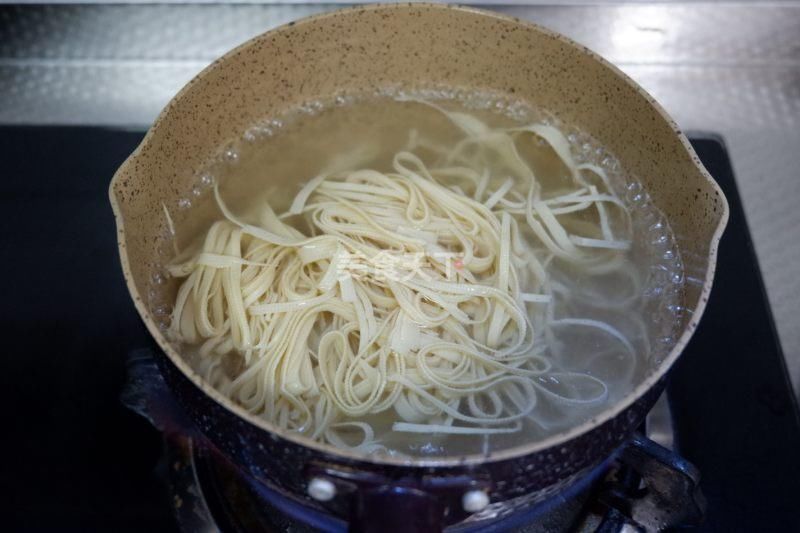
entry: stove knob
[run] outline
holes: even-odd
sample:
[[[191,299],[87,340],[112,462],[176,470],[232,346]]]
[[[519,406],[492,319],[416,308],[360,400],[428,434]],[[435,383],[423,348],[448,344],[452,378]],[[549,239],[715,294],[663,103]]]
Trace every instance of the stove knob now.
[[[479,490],[472,490],[465,493],[462,498],[462,505],[464,510],[469,513],[479,512],[487,507],[489,503],[489,498],[485,491]]]
[[[319,477],[315,477],[309,483],[307,491],[310,497],[321,502],[326,502],[332,500],[336,494],[336,486],[329,480]]]

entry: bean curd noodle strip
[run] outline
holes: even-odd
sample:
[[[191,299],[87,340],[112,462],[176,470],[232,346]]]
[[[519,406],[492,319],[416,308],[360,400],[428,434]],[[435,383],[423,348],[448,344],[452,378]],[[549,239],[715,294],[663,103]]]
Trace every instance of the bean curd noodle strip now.
[[[199,345],[198,367],[209,382],[251,412],[280,427],[337,446],[368,453],[385,449],[371,421],[388,414],[394,432],[463,435],[490,435],[520,432],[525,420],[545,426],[550,422],[540,418],[541,402],[565,408],[602,404],[609,394],[605,381],[591,375],[560,370],[557,332],[568,328],[593,329],[616,342],[634,366],[635,348],[624,334],[610,325],[591,318],[554,315],[553,299],[567,290],[563,280],[551,280],[549,265],[558,260],[578,272],[599,275],[616,270],[631,241],[631,221],[623,203],[615,194],[602,168],[574,162],[568,141],[557,128],[543,124],[494,130],[475,117],[420,101],[444,114],[463,135],[453,147],[430,143],[412,131],[407,149],[394,154],[391,170],[339,169],[318,175],[303,186],[286,212],[277,214],[266,204],[259,206],[258,223],[249,223],[230,212],[217,185],[213,193],[224,218],[212,224],[198,252],[171,265],[170,275],[183,279],[175,303],[169,332],[176,341]],[[517,146],[539,140],[547,143],[566,170],[563,191],[546,196],[533,168],[525,162]],[[422,158],[432,153],[437,162],[428,166]],[[594,225],[579,221],[576,215],[595,220]],[[499,168],[504,174],[494,176],[490,168]]]

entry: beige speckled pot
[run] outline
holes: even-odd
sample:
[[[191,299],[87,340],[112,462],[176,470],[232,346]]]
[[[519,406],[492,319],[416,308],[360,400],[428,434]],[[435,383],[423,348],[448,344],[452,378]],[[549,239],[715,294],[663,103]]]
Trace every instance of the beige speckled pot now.
[[[728,217],[727,204],[719,188],[701,165],[685,137],[657,103],[617,69],[587,49],[536,25],[473,9],[421,4],[364,6],[308,18],[256,37],[213,63],[185,87],[168,105],[137,149],[120,168],[111,182],[110,197],[116,218],[122,267],[135,305],[164,354],[160,365],[178,398],[210,440],[258,479],[268,480],[283,489],[304,495],[310,469],[325,467],[338,471],[371,472],[422,489],[432,466],[440,476],[468,473],[495,501],[533,492],[542,496],[578,478],[614,451],[641,421],[662,388],[666,374],[689,339],[703,311],[712,282],[718,242]],[[685,306],[695,311],[684,318],[683,333],[677,347],[628,398],[592,421],[565,434],[490,455],[436,459],[410,464],[398,459],[365,459],[276,430],[270,424],[243,411],[209,387],[187,366],[161,333],[143,297],[151,287],[158,241],[166,233],[162,205],[174,206],[187,191],[208,154],[242,134],[255,119],[279,113],[285,107],[341,91],[390,86],[408,87],[453,86],[508,92],[552,111],[566,123],[578,125],[616,154],[625,168],[642,179],[654,203],[665,213],[675,232],[690,276],[702,283],[686,284]],[[347,512],[348,496],[342,492],[325,508],[341,515]],[[456,520],[458,513],[451,513],[446,521]]]

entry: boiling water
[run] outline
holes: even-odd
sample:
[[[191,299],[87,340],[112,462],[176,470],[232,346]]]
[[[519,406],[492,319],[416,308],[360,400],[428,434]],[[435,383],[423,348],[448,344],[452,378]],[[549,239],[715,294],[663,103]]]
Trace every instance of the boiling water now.
[[[557,125],[567,136],[576,161],[593,163],[604,168],[618,196],[625,202],[633,221],[633,244],[619,269],[604,275],[590,275],[555,261],[548,267],[550,276],[570,290],[552,301],[554,315],[603,321],[625,335],[636,351],[635,359],[628,356],[615,339],[597,329],[576,327],[552,328],[549,349],[559,349],[558,369],[592,375],[607,383],[609,393],[606,402],[589,406],[557,406],[541,400],[537,422],[526,422],[520,433],[485,436],[454,436],[393,433],[391,427],[394,411],[370,419],[390,453],[437,455],[481,453],[534,441],[569,429],[592,417],[630,393],[674,345],[681,312],[682,265],[668,225],[635,178],[627,174],[614,157],[581,131],[558,123],[554,118],[521,102],[482,94],[424,93],[418,96],[452,109],[464,108],[494,128],[541,122]],[[196,246],[213,222],[222,218],[210,190],[215,182],[231,211],[245,216],[252,207],[267,201],[277,213],[285,212],[302,185],[325,169],[354,170],[362,167],[389,172],[393,155],[408,145],[410,132],[443,145],[453,145],[464,136],[443,114],[418,103],[395,99],[393,94],[366,98],[339,98],[326,102],[314,102],[257,124],[220,151],[178,205],[167,207],[176,223],[176,233],[167,248],[182,250]],[[542,181],[544,197],[564,183],[565,167],[544,141],[519,147],[520,153]],[[161,271],[155,274],[150,305],[166,329],[170,310],[163,286],[174,288],[175,282],[168,283]],[[198,359],[194,347],[181,345],[181,351],[196,366]],[[541,385],[556,390],[564,386],[554,378],[542,378]],[[228,371],[233,374],[241,370],[239,365],[231,364]],[[495,187],[506,177],[498,175],[492,179]]]

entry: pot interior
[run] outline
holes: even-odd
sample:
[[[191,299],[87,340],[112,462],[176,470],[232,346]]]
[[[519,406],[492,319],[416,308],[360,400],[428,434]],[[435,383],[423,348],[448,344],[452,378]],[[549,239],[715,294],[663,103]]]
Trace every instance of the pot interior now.
[[[599,57],[561,37],[527,23],[471,9],[417,4],[362,7],[314,17],[271,31],[242,45],[206,69],[170,102],[141,145],[116,174],[109,190],[116,215],[123,268],[136,305],[152,334],[179,369],[218,402],[254,424],[307,445],[346,455],[343,451],[277,430],[265,421],[250,415],[209,387],[194,373],[163,335],[164,303],[173,301],[177,285],[163,276],[164,261],[171,254],[170,224],[180,224],[187,211],[179,209],[208,166],[210,157],[217,156],[258,122],[305,104],[346,95],[445,89],[475,90],[521,100],[552,114],[563,123],[576,126],[616,156],[627,172],[641,180],[645,190],[631,193],[646,195],[670,223],[683,264],[685,277],[678,328],[680,339],[651,363],[646,376],[630,395],[582,426],[541,441],[510,446],[495,457],[525,454],[560,443],[616,415],[652,387],[674,362],[700,318],[711,284],[717,242],[727,217],[727,206],[721,193],[674,124],[646,93]],[[173,220],[163,216],[167,208]],[[392,457],[375,460],[393,462]]]

